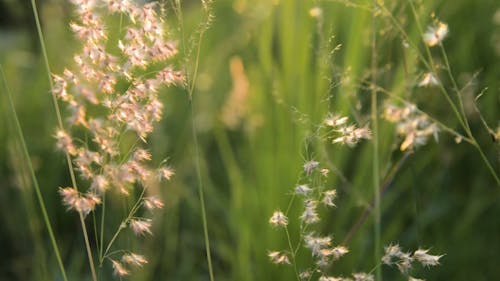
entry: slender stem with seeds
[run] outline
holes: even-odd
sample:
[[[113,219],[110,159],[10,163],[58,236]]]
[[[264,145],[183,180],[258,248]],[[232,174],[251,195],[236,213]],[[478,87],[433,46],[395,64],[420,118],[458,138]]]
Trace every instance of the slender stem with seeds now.
[[[459,108],[457,107],[444,87],[442,83],[439,83],[438,87],[452,109],[460,124],[466,133],[467,137],[462,136],[461,134],[440,123],[442,128],[458,137],[460,137],[474,146],[478,151],[481,158],[487,167],[489,172],[491,173],[497,184],[500,186],[500,179],[497,173],[489,161],[480,145],[477,142],[475,138],[472,134],[464,108],[462,98],[456,82],[451,72],[451,68],[449,62],[445,49],[441,42],[439,43],[443,59],[444,59],[447,73],[452,83],[453,89],[456,91],[459,105]],[[429,63],[417,50],[417,54],[420,59],[428,69],[430,71],[437,75],[436,67],[429,48],[425,43],[425,48]],[[389,17],[395,26],[403,36],[405,38],[409,41],[409,37],[398,22],[387,9],[384,5],[379,5]],[[421,25],[414,5],[411,0],[408,0],[420,34],[423,34],[423,30]]]
[[[206,255],[209,272],[210,281],[215,281],[214,275],[211,255],[210,242],[208,232],[208,227],[205,204],[203,182],[201,172],[200,154],[198,141],[198,137],[196,131],[196,124],[194,116],[194,90],[196,83],[198,73],[201,49],[203,39],[206,29],[204,28],[199,31],[195,61],[193,73],[191,77],[188,77],[188,94],[190,106],[190,111],[192,127],[192,133],[195,150],[195,161],[197,182],[199,199],[200,204],[204,237]],[[180,22],[184,54],[186,55],[185,37],[184,35],[183,18],[181,2],[177,0],[175,2],[177,16]],[[207,10],[207,17],[210,17]],[[209,18],[207,18],[208,23]]]
[[[444,87],[442,83],[438,83],[441,91],[448,101],[451,107],[466,133],[473,143],[472,144],[478,151],[483,161],[486,165],[489,171],[492,175],[496,182],[499,187],[500,185],[500,179],[497,173],[490,163],[483,150],[473,135],[470,129],[463,107],[461,96],[455,81],[453,77],[446,53],[441,43],[440,43],[443,56],[446,66],[448,74],[452,82],[453,87],[457,92],[459,103],[461,107],[461,113],[457,107]],[[415,7],[412,1],[408,0],[409,3],[420,33],[420,34],[424,34],[420,23],[418,17]],[[435,67],[429,47],[425,45],[426,50],[430,63],[433,72],[436,73]]]
[[[484,153],[484,152],[477,142],[473,135],[466,132],[467,136],[462,135],[430,115],[416,107],[414,108],[421,113],[426,115],[430,120],[438,125],[442,129],[458,138],[467,142],[473,146],[477,149],[483,161],[486,165],[489,171],[495,180],[500,187],[500,180],[495,170]],[[411,104],[410,102],[398,96],[392,94],[388,91],[382,88],[377,87],[380,91],[391,97],[399,100],[407,104]]]
[[[474,99],[473,107],[480,120],[483,125],[485,130],[492,136],[494,140],[498,139],[494,135],[496,134],[494,130],[492,130],[484,118],[480,111],[477,103],[478,103],[479,98],[485,94],[488,89],[486,86]]]
[[[412,40],[398,21],[391,12],[387,9],[383,3],[378,4],[378,5],[384,12],[389,18],[393,24],[400,33],[404,39],[405,40],[406,40],[410,47],[412,47],[416,54],[418,58],[426,67],[426,68],[431,69],[430,63],[428,62],[422,54],[417,46],[417,44],[412,41]]]
[[[61,111],[57,102],[57,98],[54,92],[54,86],[52,80],[50,76],[51,73],[48,55],[47,54],[47,50],[45,47],[45,43],[43,34],[42,29],[38,15],[38,11],[36,7],[36,0],[31,0],[31,5],[33,9],[33,15],[35,18],[36,26],[38,34],[38,39],[39,39],[46,70],[52,95],[52,102],[53,102],[57,117],[57,121],[60,129],[64,131],[64,126],[61,115]],[[92,280],[97,281],[97,276],[95,273],[95,269],[94,262],[92,256],[92,250],[88,241],[87,232],[87,228],[83,219],[82,215],[80,213],[80,222],[85,239],[85,245],[87,248],[87,252],[89,260],[90,271],[92,272]],[[73,169],[73,165],[71,161],[71,157],[67,151],[66,153],[66,161],[68,165],[69,173],[71,177],[71,181],[75,189],[79,189],[76,183],[76,178],[75,173]]]
[[[108,255],[108,253],[112,245],[117,238],[122,229],[124,228],[127,221],[128,221],[128,217],[125,221],[120,224],[117,230],[110,241],[104,253],[100,258],[100,262],[101,266],[104,260]]]
[[[410,38],[401,25],[397,20],[386,7],[382,3],[378,6],[383,9],[386,15],[388,15],[391,21],[401,34],[415,50],[418,57],[428,70],[437,75],[436,68],[428,46],[425,45],[426,54],[429,61],[427,61],[416,46],[416,44],[412,42]],[[452,108],[458,120],[463,127],[467,130],[467,123],[461,118],[466,118],[460,114],[460,113],[453,101],[444,87],[440,82],[438,87]],[[414,7],[410,0],[409,0],[412,10],[414,16],[416,20],[417,27],[420,34],[423,34],[423,30],[418,19],[415,8]]]
[[[68,281],[66,273],[59,250],[55,237],[48,214],[45,205],[43,197],[33,168],[29,153],[24,136],[18,117],[14,104],[11,93],[8,86],[2,66],[0,64],[0,70],[5,87],[9,102],[10,108],[12,111],[15,123],[17,133],[18,133],[20,140],[24,156],[26,159],[31,178],[34,186],[35,191],[40,207],[45,224],[47,228],[56,259],[64,281]]]
[[[461,91],[459,89],[455,79],[452,73],[447,54],[444,47],[440,41],[439,45],[445,64],[446,70],[450,79],[452,83],[453,88],[457,95],[459,103],[460,109],[463,115],[466,127],[465,129],[467,134],[469,138],[473,140],[473,144],[478,151],[482,159],[485,163],[488,169],[492,175],[499,186],[500,186],[500,180],[497,173],[492,166],[490,162],[485,155],[483,150],[476,140],[471,131],[470,126],[467,119],[461,95]]]
[[[289,228],[285,226],[285,230],[287,238],[288,244],[290,251],[295,274],[297,279],[297,281],[299,281],[301,280],[298,272],[296,258],[296,250],[293,248],[290,235],[288,229]]]
[[[431,121],[437,124],[440,128],[449,133],[460,139],[465,141],[473,145],[474,145],[474,140],[470,138],[459,133],[451,128],[430,115],[422,110],[415,106],[415,110],[422,114],[426,115]],[[393,94],[389,91],[379,86],[374,85],[370,85],[370,87],[376,87],[378,91],[385,94],[390,97],[395,99],[407,105],[415,105],[404,98],[401,97]]]
[[[35,19],[37,31],[41,48],[45,66],[49,82],[53,104],[57,115],[58,125],[61,130],[64,130],[64,125],[62,120],[62,116],[60,110],[54,90],[53,82],[51,76],[50,64],[49,63],[47,51],[45,45],[44,38],[36,4],[36,0],[31,0],[31,4],[33,13]],[[80,221],[83,233],[85,237],[90,269],[91,269],[93,281],[97,281],[97,277],[95,272],[95,268],[92,256],[92,251],[88,242],[87,231],[85,223],[84,223],[82,214],[80,214]],[[73,187],[78,190],[76,178],[73,168],[71,157],[67,151],[66,154],[66,160],[72,183]]]
[[[442,42],[439,42],[439,46],[441,51],[441,53],[445,62],[446,71],[448,74],[449,78],[452,83],[453,88],[457,95],[457,97],[459,104],[460,109],[463,116],[466,127],[465,130],[466,128],[467,133],[471,133],[470,125],[469,125],[467,117],[463,103],[461,92],[459,89],[455,79],[451,71],[451,67],[449,63],[448,57]]]
[[[467,131],[468,126],[464,120],[466,117],[461,114],[457,107],[444,87],[442,83],[438,83],[438,87],[440,88],[441,92],[444,96],[451,107],[456,117],[459,121],[462,127]],[[430,71],[436,75],[437,75],[437,70],[429,47],[427,44],[423,44],[429,61]],[[410,6],[419,32],[419,34],[424,34],[422,27],[419,20],[418,15],[412,0],[408,0]]]

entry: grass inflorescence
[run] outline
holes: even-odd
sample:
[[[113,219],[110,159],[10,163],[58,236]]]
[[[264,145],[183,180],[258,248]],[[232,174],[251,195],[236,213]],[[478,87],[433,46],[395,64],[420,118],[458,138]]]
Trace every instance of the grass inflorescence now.
[[[324,280],[466,280],[472,274],[479,280],[490,280],[499,275],[496,261],[499,178],[498,75],[494,63],[499,43],[495,32],[500,24],[498,8],[489,0],[476,5],[460,0],[451,4],[441,1],[316,0],[312,1],[258,0],[183,1],[85,0],[32,2],[28,14],[25,5],[6,1],[7,16],[0,10],[0,49],[2,84],[0,110],[6,112],[0,128],[0,142],[8,152],[0,156],[0,198],[2,231],[0,238],[8,260],[0,271],[8,280]]]

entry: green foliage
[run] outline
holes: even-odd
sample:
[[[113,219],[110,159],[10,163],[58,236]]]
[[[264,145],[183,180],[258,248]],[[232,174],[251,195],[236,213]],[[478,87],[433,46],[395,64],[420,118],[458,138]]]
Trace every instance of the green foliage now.
[[[371,142],[361,143],[353,149],[331,143],[317,128],[329,112],[350,116],[360,125],[370,124],[371,1],[219,0],[213,4],[214,18],[201,45],[198,79],[194,89],[194,118],[201,159],[201,176],[205,190],[206,213],[216,280],[292,280],[295,272],[289,267],[272,265],[267,256],[269,250],[287,248],[287,242],[281,233],[268,225],[269,218],[277,208],[285,209],[305,161],[314,159],[329,167],[331,171],[327,184],[338,190],[337,209],[325,215],[320,227],[322,233],[333,234],[335,244],[352,234],[347,245],[351,251],[331,269],[334,274],[346,276],[355,271],[369,271],[376,265],[373,256],[374,238],[372,213],[351,233],[357,221],[373,201]],[[441,131],[438,143],[432,140],[412,153],[398,149],[402,140],[396,136],[393,125],[381,119],[379,127],[381,194],[381,242],[384,246],[394,241],[406,248],[431,247],[433,252],[445,254],[440,267],[429,270],[416,268],[415,275],[430,280],[493,280],[499,276],[500,225],[498,221],[500,188],[475,147],[464,141],[457,144],[453,135]],[[175,179],[160,191],[166,204],[155,223],[153,236],[138,245],[150,261],[129,280],[209,280],[196,176],[195,155],[188,90],[171,87],[162,93],[165,109],[164,118],[148,141],[153,155],[167,155],[176,172]],[[47,78],[36,37],[26,29],[2,28],[0,32],[0,63],[5,71],[38,179],[45,199],[69,280],[91,280],[77,215],[65,212],[56,189],[70,181],[63,155],[55,150],[54,131],[56,124]],[[451,65],[451,71],[460,88],[473,81],[461,94],[472,132],[494,170],[499,173],[499,143],[493,141],[474,108],[474,98],[484,89],[488,88],[478,102],[481,114],[494,131],[498,125],[499,94],[499,11],[495,1],[414,1],[418,18],[423,28],[432,23],[431,13],[449,26],[450,33],[443,43]],[[3,86],[0,91],[0,149],[0,246],[4,255],[0,270],[0,280],[61,280],[19,143]],[[415,49],[403,47],[404,37],[394,22],[398,22],[424,57],[425,49],[408,1],[381,1],[393,17],[380,10],[377,16],[377,85],[392,95],[409,100],[431,116],[463,135],[467,136],[438,88],[419,88],[415,86],[426,69]],[[72,13],[63,1],[46,1],[40,8],[51,68],[59,71],[71,63],[72,53],[78,47],[66,25]],[[194,68],[198,24],[203,13],[198,2],[188,1],[183,7],[184,29],[171,30],[185,50],[188,59],[175,62],[191,74]],[[229,126],[223,116],[238,78],[247,80],[248,88],[235,126]],[[431,53],[437,60],[439,77],[456,102],[439,48],[431,48]],[[175,26],[180,26],[170,1],[165,1],[167,20]],[[383,268],[384,280],[402,280],[396,269]],[[392,97],[379,90],[379,110]],[[291,240],[297,240],[298,226],[290,226]],[[310,9],[321,7],[321,17],[311,17]],[[231,69],[236,57],[245,71]],[[295,221],[302,210],[298,206],[290,212]],[[115,226],[110,226],[105,235],[111,235]]]

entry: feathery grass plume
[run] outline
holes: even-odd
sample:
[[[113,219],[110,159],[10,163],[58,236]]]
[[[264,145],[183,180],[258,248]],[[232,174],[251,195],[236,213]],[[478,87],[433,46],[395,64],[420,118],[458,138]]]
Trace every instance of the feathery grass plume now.
[[[136,266],[141,267],[148,262],[144,256],[133,253],[129,253],[122,256],[122,261],[127,264]]]
[[[290,264],[290,261],[287,254],[284,252],[276,251],[272,251],[268,253],[268,255],[272,262],[276,264]]]
[[[111,259],[112,264],[114,272],[115,275],[118,276],[122,277],[123,276],[129,275],[130,273],[123,265],[123,264],[117,261]]]
[[[426,44],[430,47],[437,45],[443,41],[446,36],[447,36],[449,31],[448,26],[447,24],[436,20],[435,24],[433,26],[429,26],[427,30],[424,34],[423,37]]]
[[[437,77],[431,72],[426,72],[428,73],[423,74],[421,79],[419,83],[418,82],[418,86],[422,87],[437,86],[439,83],[439,81]]]
[[[374,277],[373,275],[361,272],[359,273],[353,273],[352,276],[354,277],[354,281],[374,281]]]
[[[137,219],[133,218],[135,219],[130,219],[129,223],[130,227],[134,233],[134,234],[138,236],[145,235],[146,233],[152,235],[152,231],[151,230],[152,224],[150,219]]]
[[[329,114],[323,121],[324,125],[328,128],[331,135],[332,143],[338,143],[348,145],[349,147],[353,147],[363,139],[371,140],[371,130],[367,126],[360,128],[353,124],[348,125],[348,117],[344,116]]]
[[[337,195],[337,191],[333,189],[334,190],[328,190],[324,192],[323,193],[324,196],[322,201],[324,205],[332,207],[336,207],[334,201]]]
[[[408,274],[412,267],[414,263],[419,262],[423,267],[435,266],[439,265],[439,259],[444,255],[432,255],[428,254],[429,249],[425,250],[420,248],[412,253],[403,252],[398,244],[391,244],[385,248],[385,253],[381,260],[383,264],[391,266],[396,265],[400,272],[404,274]]]
[[[416,105],[398,106],[391,104],[387,104],[382,115],[388,121],[396,124],[396,130],[399,136],[404,138],[400,146],[400,150],[403,151],[416,148],[426,144],[430,136],[434,137],[435,140],[438,141],[439,126],[432,121],[427,115],[417,110]]]
[[[286,227],[288,224],[288,218],[280,211],[275,211],[269,221],[270,224],[276,227]]]
[[[78,190],[72,187],[67,187],[65,188],[60,188],[59,192],[62,197],[63,203],[67,206],[68,210],[74,210],[86,216],[95,209],[96,205],[101,204],[101,198],[95,194],[91,192],[85,194],[81,194]]]
[[[145,146],[149,135],[153,132],[155,123],[161,120],[164,106],[159,95],[162,88],[172,85],[185,83],[183,73],[175,70],[168,61],[178,53],[176,43],[168,37],[168,30],[159,12],[160,8],[159,3],[153,2],[142,5],[126,0],[72,0],[76,14],[76,19],[70,23],[70,28],[82,45],[80,52],[74,55],[75,66],[64,69],[63,74],[53,74],[54,93],[60,101],[66,105],[69,116],[67,120],[67,129],[60,128],[56,129],[57,148],[69,154],[82,180],[79,185],[59,189],[65,206],[86,216],[102,203],[105,193],[130,197],[134,188],[140,187],[143,191],[123,219],[114,237],[109,241],[98,241],[101,245],[99,260],[101,264],[106,259],[110,259],[116,276],[122,276],[130,274],[126,266],[110,257],[124,251],[109,252],[117,236],[127,223],[136,235],[152,234],[152,219],[135,216],[141,207],[150,210],[162,208],[164,204],[156,195],[145,197],[147,183],[153,180],[170,180],[174,173],[172,168],[164,165],[156,169],[149,167],[153,157]],[[140,266],[148,262],[143,256],[130,253],[122,256],[123,263]],[[122,23],[121,29],[116,31],[106,24],[106,17],[120,16]],[[110,32],[116,32],[119,38],[110,41]],[[127,139],[133,139],[132,144],[125,145]],[[103,252],[103,244],[107,244],[107,248]]]
[[[430,266],[434,266],[439,265],[439,260],[443,255],[438,256],[436,255],[432,255],[428,254],[429,249],[420,249],[420,248],[414,252],[412,258],[417,261],[422,265],[427,267]]]

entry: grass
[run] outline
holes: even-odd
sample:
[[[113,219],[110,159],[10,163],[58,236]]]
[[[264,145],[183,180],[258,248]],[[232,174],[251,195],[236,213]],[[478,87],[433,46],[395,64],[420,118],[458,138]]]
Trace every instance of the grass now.
[[[42,213],[44,222],[48,232],[53,250],[56,257],[57,261],[63,280],[67,281],[66,273],[61,257],[60,253],[52,227],[51,222],[49,218],[41,190],[36,176],[33,167],[29,152],[26,143],[20,122],[19,122],[12,98],[12,95],[8,87],[4,72],[2,67],[0,65],[0,70],[4,85],[8,98],[10,108],[12,111],[11,113],[14,118],[15,127],[18,134],[17,138],[19,139],[21,144],[23,155],[26,165],[28,168],[32,183],[36,194],[40,209]]]
[[[295,275],[292,269],[271,264],[266,254],[269,250],[288,247],[287,240],[267,223],[275,208],[286,206],[304,162],[312,158],[325,164],[332,172],[327,184],[338,189],[337,210],[326,214],[317,231],[332,235],[338,244],[353,230],[349,243],[350,253],[335,265],[334,273],[347,275],[352,271],[370,271],[375,265],[372,257],[375,249],[394,241],[409,249],[421,246],[446,255],[440,267],[429,270],[416,269],[416,274],[428,280],[493,280],[498,274],[496,253],[500,246],[496,235],[500,230],[497,223],[499,184],[492,174],[498,174],[498,143],[494,143],[472,106],[474,98],[483,88],[489,88],[477,103],[481,114],[494,131],[498,123],[498,69],[494,65],[494,35],[499,26],[494,24],[495,1],[485,1],[479,5],[463,0],[451,4],[437,1],[385,3],[392,18],[381,12],[376,14],[376,24],[372,24],[371,1],[356,1],[358,5],[345,1],[235,1],[214,1],[213,8],[214,19],[199,46],[191,43],[201,41],[196,34],[204,12],[198,3],[182,2],[183,29],[171,30],[188,49],[189,61],[177,61],[191,73],[197,68],[187,91],[171,87],[161,94],[166,106],[165,116],[148,142],[153,155],[169,155],[169,162],[176,170],[174,181],[160,189],[166,207],[157,216],[153,237],[137,242],[124,242],[141,248],[149,258],[149,263],[135,273],[132,280],[291,280]],[[83,246],[85,238],[73,218],[64,209],[56,192],[61,183],[69,180],[62,155],[54,150],[53,129],[57,124],[48,93],[49,87],[39,49],[33,47],[41,40],[18,30],[15,36],[26,37],[0,52],[0,59],[19,119],[54,230],[68,280],[92,280]],[[5,117],[0,128],[0,142],[6,151],[0,153],[0,195],[2,210],[0,240],[9,260],[0,266],[0,275],[9,280],[64,280],[48,234],[44,229],[30,181],[19,188],[14,178],[26,175],[27,164],[19,149],[12,145],[16,131],[3,86],[0,109]],[[453,135],[442,132],[438,143],[433,141],[411,153],[398,151],[400,140],[394,133],[394,125],[381,119],[376,127],[377,114],[370,116],[370,112],[381,112],[385,99],[409,99],[431,116],[473,142],[456,144]],[[41,25],[46,35],[48,61],[53,69],[60,70],[71,61],[71,54],[77,47],[65,25],[72,14],[61,17],[52,16],[71,6],[55,1],[40,6]],[[378,153],[374,154],[373,143],[363,143],[352,149],[331,144],[316,134],[317,127],[328,112],[346,114],[361,125],[369,124],[378,142]],[[249,86],[239,127],[229,128],[220,118],[233,86],[229,60],[240,57]],[[441,47],[426,49],[420,35],[432,21],[430,15],[433,10],[439,19],[449,24],[450,34]],[[434,60],[445,89],[413,87],[426,67],[421,58]],[[380,268],[383,280],[403,280],[392,268]],[[167,21],[177,27],[179,19],[167,1]],[[402,37],[400,27],[419,51],[401,46]],[[322,18],[310,17],[309,10],[315,6],[322,8]],[[380,197],[380,217],[370,209],[379,193]],[[458,92],[476,71],[480,71],[471,86]],[[290,219],[299,217],[301,210],[299,204],[291,210]],[[366,209],[368,214],[358,227],[353,227]],[[12,39],[2,36],[2,49]],[[290,224],[291,239],[299,229]],[[36,250],[32,258],[26,243]],[[376,43],[373,48],[372,30],[376,31]],[[458,106],[455,111],[449,107],[450,100]],[[28,221],[30,226],[19,226],[19,221]],[[206,215],[206,224],[201,221],[200,214]],[[198,187],[203,187],[203,202]],[[105,229],[106,236],[115,229]]]

